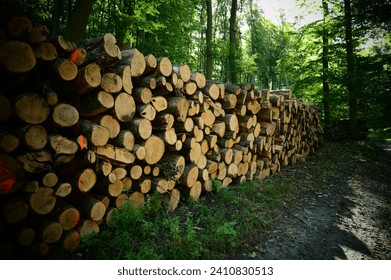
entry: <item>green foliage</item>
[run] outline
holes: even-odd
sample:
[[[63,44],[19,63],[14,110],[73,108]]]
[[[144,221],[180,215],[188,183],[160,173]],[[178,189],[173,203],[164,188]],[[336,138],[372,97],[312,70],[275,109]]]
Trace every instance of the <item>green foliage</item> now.
[[[223,259],[235,257],[237,250],[251,242],[256,242],[256,237],[261,229],[266,227],[272,217],[274,209],[279,206],[284,195],[292,192],[292,188],[288,186],[276,186],[272,180],[254,181],[222,189],[219,180],[214,181],[216,190],[203,197],[198,201],[188,200],[173,213],[169,214],[159,207],[159,195],[151,195],[142,209],[135,208],[129,203],[121,211],[117,211],[109,227],[103,228],[99,234],[93,234],[83,239],[77,257],[84,259]],[[56,258],[68,258],[71,256],[63,255]],[[254,241],[248,236],[254,236]]]

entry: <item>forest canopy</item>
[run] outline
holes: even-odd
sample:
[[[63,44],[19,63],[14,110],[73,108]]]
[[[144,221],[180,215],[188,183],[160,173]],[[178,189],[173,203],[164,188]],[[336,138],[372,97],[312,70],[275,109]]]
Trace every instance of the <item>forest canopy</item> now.
[[[136,0],[2,0],[2,7],[11,7],[29,15],[36,24],[44,24],[49,28],[51,36],[63,35],[72,41],[79,42],[87,38],[93,38],[109,32],[115,35],[121,48],[136,48],[145,54],[151,53],[157,56],[168,56],[173,63],[187,64],[193,69],[203,72],[208,79],[241,84],[250,83],[257,87],[274,89],[291,88],[296,97],[317,102],[323,113],[324,127],[328,128],[333,120],[350,118],[352,136],[356,134],[358,118],[367,120],[370,127],[377,129],[391,126],[391,101],[390,97],[391,75],[391,0],[295,0],[296,5],[307,13],[320,13],[323,19],[300,25],[287,21],[285,14],[281,11],[279,24],[270,21],[255,0],[164,0],[158,1]]]

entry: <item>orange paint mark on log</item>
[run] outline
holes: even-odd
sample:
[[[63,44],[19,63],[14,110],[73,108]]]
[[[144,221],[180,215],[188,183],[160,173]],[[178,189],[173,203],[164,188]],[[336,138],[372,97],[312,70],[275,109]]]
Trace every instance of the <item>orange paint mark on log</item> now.
[[[76,49],[76,50],[72,52],[70,56],[70,60],[73,62],[77,62],[80,51],[80,49]]]
[[[12,191],[12,190],[17,178],[16,177],[8,168],[4,166],[2,161],[0,161],[0,194],[6,194]]]
[[[80,175],[78,179],[78,187],[80,191],[83,184],[82,176]]]
[[[87,148],[87,142],[85,141],[85,137],[82,135],[81,134],[78,138],[79,145],[81,150],[83,150],[83,149]]]

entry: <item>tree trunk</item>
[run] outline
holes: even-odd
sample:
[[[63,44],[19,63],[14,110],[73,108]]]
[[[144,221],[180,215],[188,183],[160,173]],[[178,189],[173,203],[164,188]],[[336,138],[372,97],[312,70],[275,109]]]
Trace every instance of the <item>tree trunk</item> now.
[[[205,75],[207,80],[212,80],[213,62],[212,41],[212,36],[213,32],[212,27],[213,29],[212,4],[212,0],[206,0],[207,19],[206,36],[206,68],[205,66],[206,71],[206,75]]]
[[[322,37],[323,49],[322,56],[323,74],[322,78],[323,86],[323,96],[324,114],[324,118],[326,134],[329,131],[331,123],[330,108],[330,97],[329,74],[329,44],[328,23],[329,15],[328,4],[328,0],[322,0],[323,12],[323,32]]]
[[[347,70],[347,86],[349,94],[349,119],[350,135],[354,140],[357,136],[357,94],[355,76],[356,73],[354,63],[354,57],[353,40],[352,27],[351,0],[344,0],[345,18],[345,32],[346,48]]]
[[[229,46],[229,68],[231,80],[232,83],[237,84],[238,82],[236,64],[236,59],[237,39],[236,37],[237,33],[236,18],[236,14],[238,6],[238,1],[236,0],[232,0],[230,16],[229,38],[230,45]]]
[[[83,38],[91,11],[94,0],[77,0],[73,7],[71,19],[68,25],[68,32],[66,38],[71,41],[77,43]]]

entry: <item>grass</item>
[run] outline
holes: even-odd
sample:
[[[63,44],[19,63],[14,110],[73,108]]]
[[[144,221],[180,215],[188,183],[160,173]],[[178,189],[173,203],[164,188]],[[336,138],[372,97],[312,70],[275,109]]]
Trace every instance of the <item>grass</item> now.
[[[155,195],[151,195],[142,209],[135,208],[128,204],[123,210],[119,211],[113,222],[109,228],[103,228],[99,234],[95,234],[83,239],[78,254],[70,256],[63,252],[55,258],[106,259],[233,259],[243,246],[255,241],[261,230],[267,228],[274,210],[281,204],[283,197],[293,191],[289,185],[276,185],[270,178],[261,181],[257,180],[226,188],[219,188],[220,182],[214,181],[215,191],[205,194],[197,201],[188,199],[182,203],[174,213],[168,213],[161,207]]]
[[[364,140],[359,142],[359,144],[362,148],[362,151],[365,157],[376,158],[385,152],[382,147],[380,146],[386,144],[390,145],[391,143],[391,127],[383,129],[374,131],[375,130],[370,130],[368,134],[368,137]]]

